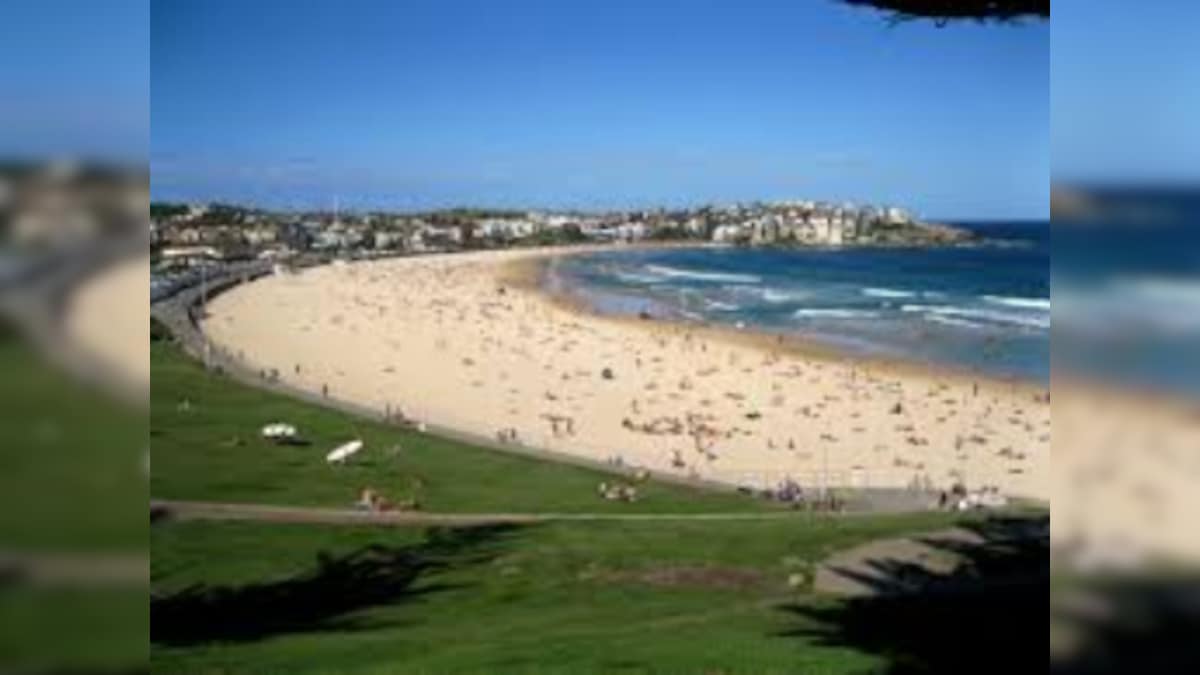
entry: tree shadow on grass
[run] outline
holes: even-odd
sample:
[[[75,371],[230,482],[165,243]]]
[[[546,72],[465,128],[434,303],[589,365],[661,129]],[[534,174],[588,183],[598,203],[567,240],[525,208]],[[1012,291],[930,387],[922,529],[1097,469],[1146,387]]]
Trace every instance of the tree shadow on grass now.
[[[931,537],[920,540],[932,549],[954,555],[960,562],[947,572],[935,572],[920,564],[894,560],[870,560],[868,572],[844,571],[873,592],[829,605],[792,604],[781,609],[801,621],[801,626],[783,633],[825,646],[855,649],[883,657],[887,663],[880,671],[894,675],[918,673],[1034,672],[1046,667],[1048,623],[1047,606],[1049,591],[1049,516],[1033,518],[1000,517],[961,526],[975,536],[959,538]]]
[[[236,586],[196,585],[165,596],[151,598],[151,643],[173,646],[184,646],[213,642],[249,642],[285,633],[354,628],[355,624],[346,618],[352,613],[367,608],[402,603],[428,594],[456,588],[446,583],[416,583],[431,572],[482,564],[494,559],[498,542],[519,527],[512,524],[456,528],[430,528],[421,544],[395,547],[372,544],[338,558],[319,551],[315,568],[287,579]]]
[[[1200,672],[1200,651],[1196,644],[1200,631],[1200,575],[1192,571],[1154,574],[1145,572],[1074,580],[1051,596],[1050,615],[1058,630],[1066,634],[1065,647],[1051,652],[1050,672],[1059,675],[1102,675],[1110,673],[1171,674]]]

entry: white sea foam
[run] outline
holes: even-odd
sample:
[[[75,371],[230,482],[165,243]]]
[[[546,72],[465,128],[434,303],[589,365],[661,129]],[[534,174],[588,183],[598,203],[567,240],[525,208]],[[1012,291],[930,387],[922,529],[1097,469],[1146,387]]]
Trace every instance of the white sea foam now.
[[[894,299],[911,298],[916,296],[916,292],[884,288],[876,288],[868,287],[861,290],[862,294],[869,297]]]
[[[728,312],[736,311],[740,309],[739,305],[713,300],[706,300],[706,308],[717,311]]]
[[[662,277],[740,284],[756,284],[761,282],[761,278],[756,275],[732,273],[710,272],[671,267],[662,265],[647,265],[645,269],[654,274]]]
[[[1034,328],[1048,329],[1050,325],[1050,316],[1039,316],[977,308],[942,305],[910,305],[901,306],[901,312],[948,317],[979,320],[995,323]]]
[[[986,295],[982,298],[987,302],[994,304],[1023,309],[1031,309],[1050,310],[1051,306],[1051,302],[1049,298],[1036,298],[1014,297]]]
[[[924,314],[922,318],[927,321],[955,327],[974,329],[985,329],[985,325],[957,317],[938,314]]]
[[[877,315],[871,311],[840,308],[801,308],[792,313],[795,318],[817,318],[850,319],[871,318]]]
[[[761,298],[766,302],[773,304],[781,304],[802,299],[808,296],[808,294],[800,291],[787,291],[771,288],[766,288],[761,291]]]
[[[1059,284],[1055,287],[1054,318],[1059,325],[1072,330],[1085,330],[1097,335],[1134,332],[1149,336],[1193,336],[1200,331],[1200,279],[1140,277],[1116,279],[1098,287],[1076,287]]]
[[[619,280],[626,283],[637,284],[650,284],[663,283],[664,277],[648,274],[641,274],[633,272],[627,272],[617,271],[612,274]]]
[[[1116,296],[1135,297],[1165,306],[1173,306],[1179,309],[1191,311],[1200,306],[1200,278],[1169,278],[1143,277],[1124,279],[1112,285]]]

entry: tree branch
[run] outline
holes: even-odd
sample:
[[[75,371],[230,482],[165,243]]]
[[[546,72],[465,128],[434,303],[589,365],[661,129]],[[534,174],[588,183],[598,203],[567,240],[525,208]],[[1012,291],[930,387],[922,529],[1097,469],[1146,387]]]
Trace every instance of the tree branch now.
[[[889,14],[888,22],[892,25],[905,21],[926,19],[931,20],[940,28],[952,22],[963,21],[974,21],[980,23],[1016,23],[1027,18],[1050,19],[1050,0],[839,0],[845,4],[857,7],[866,7]]]

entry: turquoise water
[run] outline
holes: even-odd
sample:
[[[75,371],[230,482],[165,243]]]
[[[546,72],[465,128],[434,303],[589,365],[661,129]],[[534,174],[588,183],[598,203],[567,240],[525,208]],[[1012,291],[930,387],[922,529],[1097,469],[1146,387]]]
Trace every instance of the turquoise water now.
[[[971,224],[991,242],[986,245],[942,248],[808,249],[720,248],[620,250],[560,259],[550,268],[546,282],[587,302],[600,312],[631,314],[646,312],[662,317],[801,336],[856,353],[932,363],[999,376],[1049,382],[1050,287],[1049,226],[1045,223]]]

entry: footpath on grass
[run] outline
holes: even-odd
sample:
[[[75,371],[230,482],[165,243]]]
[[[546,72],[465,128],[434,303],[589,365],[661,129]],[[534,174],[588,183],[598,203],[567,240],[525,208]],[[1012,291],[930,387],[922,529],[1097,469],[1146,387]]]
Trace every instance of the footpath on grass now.
[[[835,514],[810,511],[798,511],[705,513],[446,513],[414,511],[372,511],[364,509],[345,509],[242,503],[165,500],[150,500],[152,522],[163,519],[182,520],[221,520],[338,525],[426,526],[474,526],[508,524],[527,524],[560,521],[733,521],[794,519]]]
[[[842,550],[821,561],[814,571],[813,588],[818,593],[847,597],[913,595],[932,592],[957,592],[975,587],[981,583],[1023,585],[1036,582],[1048,556],[1049,518],[997,513],[990,518],[917,535],[883,538]],[[844,515],[809,511],[677,514],[635,513],[440,513],[413,511],[379,511],[221,502],[151,500],[151,521],[235,521],[352,526],[414,527],[475,527],[563,522],[649,522],[803,520],[821,516]]]

